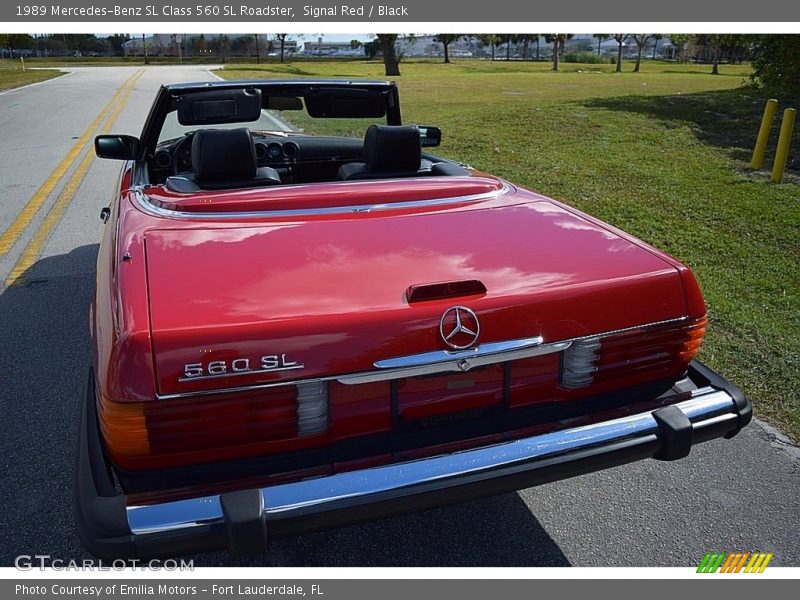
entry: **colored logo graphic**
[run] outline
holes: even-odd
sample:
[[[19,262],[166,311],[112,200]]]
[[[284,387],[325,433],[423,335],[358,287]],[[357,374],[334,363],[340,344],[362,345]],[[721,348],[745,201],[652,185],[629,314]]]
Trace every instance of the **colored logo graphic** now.
[[[697,569],[696,573],[737,573],[741,572],[746,573],[763,573],[766,568],[773,557],[773,553],[706,553]]]

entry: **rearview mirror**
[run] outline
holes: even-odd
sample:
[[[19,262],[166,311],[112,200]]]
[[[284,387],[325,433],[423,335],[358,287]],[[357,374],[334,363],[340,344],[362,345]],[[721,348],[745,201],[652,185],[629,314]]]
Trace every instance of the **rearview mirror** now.
[[[441,130],[439,127],[431,126],[418,126],[420,133],[420,143],[421,147],[435,147],[440,145],[441,141]]]
[[[138,138],[128,135],[100,135],[95,137],[94,143],[96,155],[101,158],[115,159],[120,160],[134,160],[138,158],[140,154],[141,144]]]

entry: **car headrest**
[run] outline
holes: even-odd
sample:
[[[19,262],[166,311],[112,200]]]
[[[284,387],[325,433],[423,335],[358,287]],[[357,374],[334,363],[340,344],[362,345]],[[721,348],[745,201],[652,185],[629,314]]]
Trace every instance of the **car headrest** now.
[[[244,128],[230,130],[216,129],[202,129],[195,132],[191,150],[193,171],[197,181],[216,181],[249,179],[255,177],[257,170],[257,164],[254,146],[250,131]]]
[[[415,171],[420,168],[421,160],[420,132],[416,125],[401,126],[371,125],[366,131],[363,150],[364,160],[370,170],[381,171]]]

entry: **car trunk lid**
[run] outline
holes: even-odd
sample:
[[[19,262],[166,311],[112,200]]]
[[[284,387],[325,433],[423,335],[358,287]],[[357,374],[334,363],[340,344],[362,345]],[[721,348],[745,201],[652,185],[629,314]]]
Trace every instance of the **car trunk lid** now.
[[[442,338],[439,323],[448,308],[458,305],[471,309],[480,321],[479,343],[539,337],[546,343],[684,317],[686,310],[678,270],[654,251],[622,237],[560,205],[531,195],[526,200],[501,206],[477,203],[445,210],[398,214],[389,212],[358,213],[258,224],[194,226],[190,229],[165,227],[147,232],[146,242],[152,335],[159,394],[167,396],[373,371],[375,362],[400,356],[450,349]],[[424,289],[419,301],[414,299],[414,290]]]

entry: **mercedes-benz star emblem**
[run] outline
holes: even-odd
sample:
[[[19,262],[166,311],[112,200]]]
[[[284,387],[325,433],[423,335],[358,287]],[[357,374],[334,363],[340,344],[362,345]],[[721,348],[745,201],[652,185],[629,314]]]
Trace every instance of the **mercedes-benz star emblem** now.
[[[460,350],[469,348],[475,344],[480,334],[480,324],[477,316],[471,309],[461,306],[454,306],[446,310],[441,318],[439,328],[442,339],[448,346],[454,349]]]

